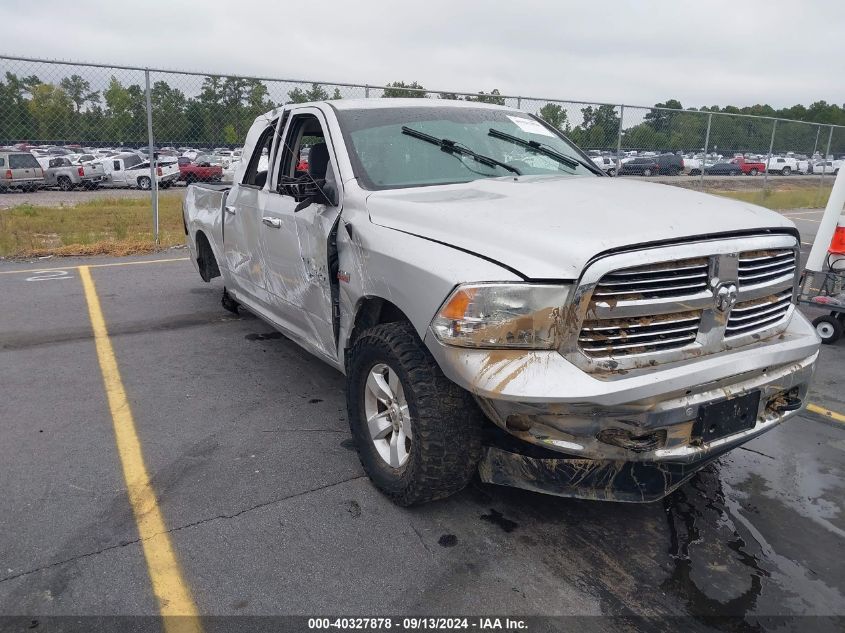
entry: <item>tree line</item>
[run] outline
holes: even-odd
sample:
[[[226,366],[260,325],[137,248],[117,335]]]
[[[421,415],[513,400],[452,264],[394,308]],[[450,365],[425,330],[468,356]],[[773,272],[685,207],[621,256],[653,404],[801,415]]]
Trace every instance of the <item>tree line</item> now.
[[[89,81],[74,73],[54,83],[41,81],[36,75],[20,76],[8,71],[0,82],[0,143],[38,141],[141,145],[147,141],[145,93],[140,84],[123,84],[113,75],[104,90],[93,90]],[[672,99],[644,111],[625,109],[621,145],[628,149],[700,151],[703,147],[709,113],[713,113],[708,150],[765,152],[771,144],[772,120],[714,115],[723,114],[747,114],[827,125],[845,125],[845,106],[818,101],[807,107],[800,105],[779,109],[767,105],[684,108],[678,100]],[[253,79],[205,76],[198,94],[192,96],[164,81],[155,81],[150,90],[155,141],[159,145],[240,145],[255,117],[277,106],[264,82]],[[536,109],[538,115],[584,148],[615,149],[618,141],[620,108],[610,105],[584,105],[574,117],[566,104],[550,103]],[[829,128],[788,121],[778,121],[773,151],[793,151],[805,153],[826,149]],[[382,89],[382,98],[416,97],[467,101],[505,105],[505,99],[497,89],[468,96],[451,93],[430,93],[417,82],[394,81]],[[338,87],[331,91],[317,83],[288,90],[284,104],[343,98]],[[845,153],[845,130],[835,130],[830,152]],[[529,109],[537,103],[525,98],[521,106]]]

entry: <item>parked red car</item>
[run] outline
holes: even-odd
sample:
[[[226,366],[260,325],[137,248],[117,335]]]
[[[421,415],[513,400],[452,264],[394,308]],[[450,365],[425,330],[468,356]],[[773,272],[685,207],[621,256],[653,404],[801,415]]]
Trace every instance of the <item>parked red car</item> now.
[[[183,181],[188,184],[196,182],[217,182],[221,180],[222,176],[222,166],[218,164],[211,164],[209,156],[200,155],[193,161],[185,157],[180,157],[178,161],[180,173],[178,180]]]
[[[761,162],[751,161],[746,160],[744,157],[738,156],[731,160],[730,162],[739,166],[743,174],[755,176],[766,171],[765,163]]]

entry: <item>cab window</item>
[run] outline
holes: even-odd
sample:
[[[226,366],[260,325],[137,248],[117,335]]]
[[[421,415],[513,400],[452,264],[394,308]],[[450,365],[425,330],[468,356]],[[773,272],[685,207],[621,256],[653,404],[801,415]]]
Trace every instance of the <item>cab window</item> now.
[[[269,159],[270,151],[273,145],[275,134],[275,130],[278,123],[278,118],[269,124],[265,129],[260,136],[253,152],[242,180],[242,184],[245,185],[263,188],[266,182],[269,168]]]

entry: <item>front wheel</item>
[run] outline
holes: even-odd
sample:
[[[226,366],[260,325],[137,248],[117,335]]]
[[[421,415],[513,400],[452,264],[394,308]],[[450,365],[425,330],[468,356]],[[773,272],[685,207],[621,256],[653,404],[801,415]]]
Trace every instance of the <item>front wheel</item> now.
[[[607,175],[612,177],[615,176],[616,176],[616,169],[615,169],[612,168],[607,171]]]
[[[362,466],[375,486],[396,504],[406,506],[446,497],[463,489],[471,479],[480,458],[482,415],[469,393],[447,379],[410,324],[399,322],[380,325],[364,332],[352,348],[347,365],[347,406],[350,426]]]
[[[843,324],[837,317],[830,315],[824,315],[817,318],[812,322],[823,344],[832,344],[838,341],[843,336]]]
[[[642,171],[643,176],[648,177],[652,175],[652,171],[650,169],[646,169]]]
[[[752,176],[757,176],[759,173],[758,169],[754,168],[752,168],[749,173]]]

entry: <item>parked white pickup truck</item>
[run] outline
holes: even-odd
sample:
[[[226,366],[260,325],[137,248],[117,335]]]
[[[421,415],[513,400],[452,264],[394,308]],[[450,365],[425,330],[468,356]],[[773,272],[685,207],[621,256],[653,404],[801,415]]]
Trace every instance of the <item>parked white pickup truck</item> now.
[[[115,187],[136,187],[148,191],[152,185],[149,161],[133,153],[124,153],[98,161],[104,166],[106,176],[105,183]],[[179,177],[179,170],[177,162],[169,162],[159,161],[155,170],[156,179],[160,188],[168,188],[174,184]]]
[[[790,220],[758,206],[678,188],[605,177],[590,159],[552,127],[532,115],[500,106],[418,99],[377,99],[291,104],[263,114],[253,123],[232,186],[191,184],[184,203],[184,221],[191,258],[204,281],[223,276],[223,306],[230,311],[246,308],[346,375],[347,416],[363,467],[375,485],[391,499],[405,505],[443,497],[463,488],[477,469],[483,481],[560,495],[644,502],[666,495],[719,455],[777,426],[802,408],[818,353],[819,337],[793,304],[798,274],[799,235]],[[307,172],[296,171],[302,144],[311,145]]]
[[[799,172],[799,166],[798,161],[793,157],[773,156],[768,159],[767,169],[769,173],[776,173],[785,176]]]

